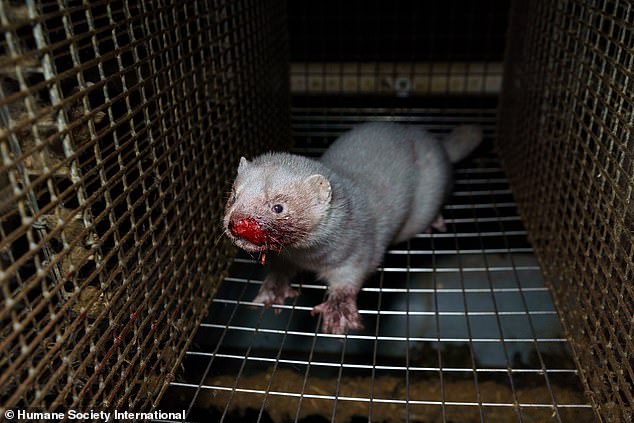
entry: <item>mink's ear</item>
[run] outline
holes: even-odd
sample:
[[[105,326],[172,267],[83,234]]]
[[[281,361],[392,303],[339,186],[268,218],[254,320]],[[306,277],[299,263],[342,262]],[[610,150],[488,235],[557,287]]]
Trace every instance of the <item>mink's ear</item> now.
[[[316,195],[321,205],[322,204],[328,204],[331,199],[332,190],[329,181],[322,175],[318,174],[314,174],[305,179],[304,183],[307,188]]]
[[[243,156],[242,156],[239,163],[238,172],[239,173],[243,172],[248,166],[249,164],[248,160]]]

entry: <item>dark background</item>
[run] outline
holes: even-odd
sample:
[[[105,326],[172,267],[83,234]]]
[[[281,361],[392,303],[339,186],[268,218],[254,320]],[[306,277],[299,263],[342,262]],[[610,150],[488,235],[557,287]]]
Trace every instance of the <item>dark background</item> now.
[[[313,1],[289,0],[288,5],[291,61],[495,61],[503,60],[509,0],[480,0],[474,1],[454,0],[442,1],[328,0]]]

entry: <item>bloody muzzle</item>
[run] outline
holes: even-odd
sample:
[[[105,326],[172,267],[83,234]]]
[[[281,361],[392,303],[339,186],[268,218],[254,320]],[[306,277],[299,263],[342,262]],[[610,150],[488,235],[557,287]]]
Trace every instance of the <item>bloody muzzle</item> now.
[[[231,219],[229,223],[228,228],[232,235],[238,238],[241,238],[255,245],[259,246],[265,244],[267,240],[266,234],[262,229],[259,223],[254,218],[249,217],[245,218],[241,218]]]

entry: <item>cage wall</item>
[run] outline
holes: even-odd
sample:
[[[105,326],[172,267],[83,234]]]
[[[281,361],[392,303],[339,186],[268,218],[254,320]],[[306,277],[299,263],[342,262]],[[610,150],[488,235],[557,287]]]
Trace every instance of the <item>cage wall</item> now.
[[[559,314],[571,340],[574,355],[587,395],[604,421],[631,421],[633,416],[634,391],[633,344],[634,300],[634,108],[634,4],[629,1],[515,2],[511,18],[502,103],[500,107],[499,150],[547,283],[552,288]]]
[[[1,203],[0,278],[0,407],[47,411],[102,409],[150,410],[178,369],[179,363],[235,251],[221,237],[219,224],[230,177],[241,155],[284,147],[289,139],[285,2],[252,0],[230,1],[38,1],[18,2],[4,0],[0,2],[0,199]]]

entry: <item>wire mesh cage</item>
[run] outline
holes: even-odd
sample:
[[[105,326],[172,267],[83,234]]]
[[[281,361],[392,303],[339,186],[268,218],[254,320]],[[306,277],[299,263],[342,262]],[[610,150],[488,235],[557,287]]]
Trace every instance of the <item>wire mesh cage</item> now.
[[[0,1],[0,287],[0,388],[0,410],[186,410],[178,419],[155,417],[156,421],[410,421],[414,422],[555,421],[632,421],[632,345],[634,257],[634,173],[632,72],[634,68],[633,6],[629,0],[567,0],[556,2],[461,1],[426,2],[234,0],[188,1]],[[363,286],[358,302],[366,329],[344,335],[323,334],[310,310],[323,299],[327,286],[306,273],[293,282],[302,295],[270,311],[252,302],[266,272],[260,261],[231,247],[221,232],[223,208],[239,159],[294,145],[293,152],[317,158],[336,137],[360,122],[387,121],[419,125],[442,137],[461,122],[482,126],[486,141],[472,158],[456,166],[453,194],[443,210],[448,232],[423,233],[389,249],[375,275]]]
[[[1,0],[0,78],[1,230],[1,346],[0,379],[2,408],[53,411],[124,408],[130,410],[151,410],[173,376],[189,341],[227,267],[231,248],[221,240],[217,225],[227,185],[222,176],[230,173],[239,154],[252,154],[288,141],[287,76],[284,44],[284,5],[279,2],[180,2],[104,1],[16,2]]]

